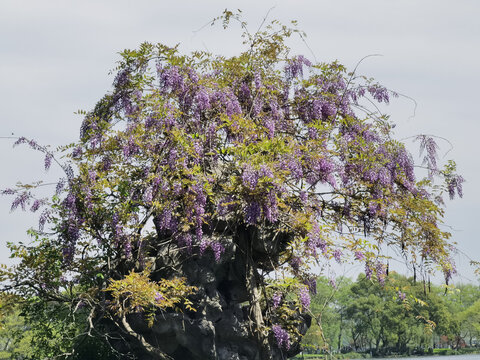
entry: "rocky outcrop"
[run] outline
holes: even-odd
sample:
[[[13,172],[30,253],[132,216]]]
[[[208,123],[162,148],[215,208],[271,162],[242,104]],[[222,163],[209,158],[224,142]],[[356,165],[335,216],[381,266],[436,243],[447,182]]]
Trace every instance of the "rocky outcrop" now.
[[[148,327],[144,318],[139,314],[131,314],[126,318],[134,332],[142,336],[148,343],[173,359],[210,360],[261,360],[265,358],[258,340],[257,330],[251,320],[251,298],[247,284],[246,244],[240,239],[231,240],[222,239],[225,251],[217,262],[213,253],[208,247],[203,255],[195,254],[169,246],[162,246],[156,249],[155,260],[155,267],[152,272],[152,279],[156,280],[167,275],[183,276],[187,278],[188,284],[196,286],[198,290],[191,298],[196,311],[173,312],[158,312],[153,327]],[[267,268],[275,263],[276,259],[268,254],[278,254],[279,247],[283,246],[279,241],[286,241],[280,237],[277,243],[258,241],[255,247],[251,246],[252,259]],[[299,344],[293,344],[288,352],[276,347],[273,337],[269,334],[269,357],[274,360],[285,359],[300,352]],[[304,334],[310,324],[310,317],[298,314],[302,321],[300,332]],[[154,360],[162,358],[143,350],[142,359]],[[132,339],[135,352],[142,352],[142,345]],[[176,274],[168,274],[166,270],[176,269]]]

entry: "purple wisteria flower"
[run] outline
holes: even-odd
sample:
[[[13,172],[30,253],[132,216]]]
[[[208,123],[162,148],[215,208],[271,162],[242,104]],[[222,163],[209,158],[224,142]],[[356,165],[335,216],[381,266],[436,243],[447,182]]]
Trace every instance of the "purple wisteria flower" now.
[[[365,274],[366,278],[370,280],[372,276],[373,271],[371,267],[369,262],[366,262],[365,265]]]
[[[210,98],[206,90],[207,89],[202,88],[201,90],[196,93],[195,98],[194,100],[198,110],[200,112],[208,109],[211,108],[210,99]]]
[[[379,102],[379,103],[384,102],[388,104],[390,99],[388,90],[384,87],[377,84],[373,85],[370,85],[367,90],[374,99]]]
[[[251,225],[256,224],[261,214],[261,208],[259,203],[254,201],[252,202],[246,206],[245,211],[245,221],[249,224]]]
[[[254,75],[254,81],[256,90],[261,89],[259,88],[263,85],[262,82],[261,75],[259,71],[256,71]]]
[[[163,299],[164,301],[164,297],[160,292],[156,292],[155,294],[155,298],[154,299],[156,303],[160,303]]]
[[[302,286],[299,291],[299,294],[298,294],[300,302],[301,303],[303,308],[305,309],[309,309],[310,305],[310,300],[311,302],[309,291],[307,286]]]
[[[311,254],[316,255],[317,253],[317,248],[318,250],[319,248],[323,255],[326,255],[328,250],[327,244],[325,240],[322,235],[321,230],[318,224],[316,223],[315,223],[312,229],[308,234],[308,239],[306,244],[308,250]]]
[[[44,162],[44,167],[47,172],[51,166],[52,161],[53,157],[53,154],[49,152],[48,151],[45,155]]]
[[[265,215],[265,217],[269,222],[273,223],[277,221],[278,213],[277,201],[275,192],[272,189],[268,194],[265,201],[263,206],[263,210]]]
[[[29,191],[24,191],[17,195],[17,196],[13,201],[11,205],[11,211],[13,211],[18,208],[19,205],[23,211],[25,211],[27,204],[31,198],[32,196]]]
[[[178,234],[177,239],[178,245],[181,247],[185,247],[187,251],[191,253],[192,251],[193,243],[192,239],[192,235],[188,233],[183,233],[179,235]]]
[[[276,324],[272,326],[272,330],[274,334],[277,345],[281,348],[289,349],[291,345],[290,342],[290,336],[287,331],[283,329],[280,325]]]
[[[310,61],[303,56],[301,55],[294,58],[292,59],[285,68],[285,75],[288,80],[291,80],[297,77],[302,77],[303,75],[303,67],[304,65],[308,67],[312,65]]]
[[[211,241],[213,242],[210,242],[209,246],[212,250],[214,254],[215,259],[217,262],[219,261],[221,256],[224,252],[225,251],[225,247],[219,242]]]
[[[308,288],[310,293],[314,295],[318,294],[317,293],[317,281],[316,276],[312,276],[303,281],[303,282]]]
[[[355,251],[354,258],[359,261],[361,261],[365,259],[365,256],[363,252],[361,251]]]
[[[251,190],[255,190],[257,186],[259,178],[259,173],[249,164],[245,166],[242,176],[242,180],[244,185]]]
[[[289,262],[290,265],[294,271],[298,271],[299,270],[302,263],[303,263],[300,257],[296,256],[294,256]]]
[[[462,176],[458,175],[454,175],[447,179],[447,187],[450,199],[453,200],[455,196],[456,192],[461,199],[463,196],[463,184],[465,180]]]
[[[40,208],[43,203],[43,201],[38,199],[35,199],[30,209],[31,212],[35,212]]]
[[[342,250],[338,249],[335,249],[333,253],[333,256],[337,263],[341,263],[342,261],[341,257],[343,253],[342,254]]]
[[[376,269],[375,267],[378,282],[383,286],[385,284],[386,276],[386,265],[378,261],[376,264]]]
[[[282,293],[281,292],[277,292],[272,296],[272,300],[273,308],[275,308],[276,309],[280,304],[283,297]]]

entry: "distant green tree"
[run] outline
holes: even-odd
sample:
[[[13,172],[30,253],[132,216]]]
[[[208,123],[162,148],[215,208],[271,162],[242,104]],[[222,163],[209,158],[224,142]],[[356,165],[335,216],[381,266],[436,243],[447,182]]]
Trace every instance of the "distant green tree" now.
[[[349,278],[328,279],[325,277],[321,276],[317,278],[317,291],[315,295],[312,295],[311,312],[313,319],[311,327],[302,340],[302,344],[308,349],[315,348],[327,351],[339,351],[343,345],[342,337],[342,333],[346,331],[345,324],[346,321],[344,312],[346,299],[349,295],[352,282]]]
[[[480,341],[480,300],[477,300],[470,306],[458,314],[458,319],[460,326],[461,335],[470,346],[473,346],[473,339]],[[480,295],[477,288],[477,297]]]

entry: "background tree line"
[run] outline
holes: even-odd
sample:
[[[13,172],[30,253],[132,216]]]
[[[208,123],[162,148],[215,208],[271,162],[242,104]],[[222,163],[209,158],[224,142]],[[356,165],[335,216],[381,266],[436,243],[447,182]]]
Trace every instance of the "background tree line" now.
[[[422,353],[431,348],[448,347],[455,349],[467,346],[477,346],[480,339],[480,286],[469,284],[461,284],[457,286],[436,285],[406,277],[395,273],[390,273],[383,285],[375,281],[371,281],[362,274],[354,281],[348,278],[329,279],[322,277],[317,278],[317,294],[312,296],[311,309],[316,319],[303,339],[304,351],[313,353],[322,351],[337,352],[357,351],[381,355],[392,354]]]
[[[480,287],[472,284],[462,284],[455,286],[437,285],[415,280],[395,273],[390,273],[383,285],[360,274],[355,281],[345,277],[330,279],[323,277],[317,278],[317,293],[311,297],[311,311],[316,319],[303,339],[303,348],[305,353],[329,352],[334,353],[355,351],[371,353],[376,355],[418,353],[427,352],[431,348],[448,347],[455,348],[478,346],[480,335]],[[11,296],[4,295],[0,309],[1,314],[0,343],[0,359],[33,359],[40,347],[63,346],[55,340],[61,340],[67,331],[73,334],[82,330],[73,328],[65,329],[63,318],[71,315],[56,308],[44,308],[25,312],[26,307],[12,306]],[[112,349],[92,335],[76,345],[75,359],[89,359],[93,358],[116,359]],[[37,299],[22,299],[33,304]]]

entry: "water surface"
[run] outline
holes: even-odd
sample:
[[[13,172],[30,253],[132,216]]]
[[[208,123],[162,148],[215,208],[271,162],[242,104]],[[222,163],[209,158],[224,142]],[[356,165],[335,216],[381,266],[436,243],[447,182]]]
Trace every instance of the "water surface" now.
[[[469,354],[465,355],[454,355],[432,356],[427,356],[405,357],[399,357],[398,359],[411,360],[415,359],[417,360],[421,359],[430,360],[480,360],[480,354]],[[375,358],[371,360],[390,360],[393,358]]]

